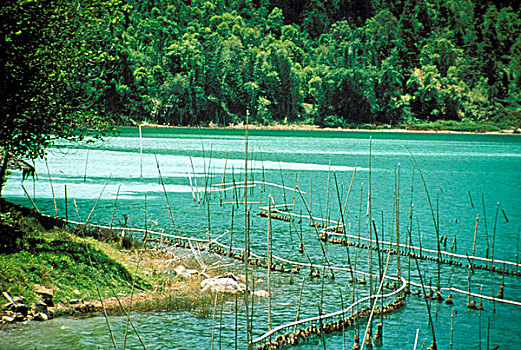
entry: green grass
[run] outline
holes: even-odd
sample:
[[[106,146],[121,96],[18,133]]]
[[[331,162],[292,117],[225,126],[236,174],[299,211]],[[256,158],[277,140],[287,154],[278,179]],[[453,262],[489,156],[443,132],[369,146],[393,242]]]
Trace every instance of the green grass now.
[[[89,237],[80,237],[69,232],[68,228],[57,227],[47,230],[42,226],[37,214],[33,216],[22,213],[17,206],[12,206],[3,201],[0,205],[0,272],[0,291],[6,291],[12,296],[23,296],[29,301],[36,301],[34,285],[38,284],[54,290],[54,301],[60,303],[72,298],[95,299],[99,298],[96,286],[96,281],[103,297],[113,296],[112,289],[116,292],[129,292],[132,287],[132,276],[124,266],[106,253],[100,243]],[[139,290],[147,285],[142,279],[137,279],[136,285]],[[102,243],[106,246],[117,243]]]

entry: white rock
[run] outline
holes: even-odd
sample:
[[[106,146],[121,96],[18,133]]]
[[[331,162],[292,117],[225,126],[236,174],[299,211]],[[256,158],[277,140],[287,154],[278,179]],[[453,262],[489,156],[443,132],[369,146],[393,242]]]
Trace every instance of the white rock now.
[[[256,290],[253,294],[258,297],[267,298],[269,295],[269,293],[265,290]]]
[[[182,265],[178,265],[174,270],[178,275],[185,277],[190,277],[190,276],[198,274],[198,270],[194,269],[188,269]]]
[[[233,293],[243,293],[246,289],[245,284],[238,281],[231,277],[215,277],[213,278],[209,278],[202,281],[201,284],[203,290],[210,290],[214,292]]]

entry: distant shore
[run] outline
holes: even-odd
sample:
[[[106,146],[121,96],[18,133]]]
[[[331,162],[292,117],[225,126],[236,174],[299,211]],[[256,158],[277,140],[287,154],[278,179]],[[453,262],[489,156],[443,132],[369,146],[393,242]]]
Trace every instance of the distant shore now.
[[[397,128],[382,126],[371,128],[361,126],[356,128],[331,128],[308,124],[286,124],[264,125],[248,124],[248,129],[253,130],[282,130],[289,131],[293,130],[298,131],[336,131],[355,132],[386,133],[422,133],[457,134],[486,134],[517,135],[521,134],[521,129],[505,129],[490,131],[482,130],[474,131],[470,131],[446,129],[435,129],[437,128],[427,129],[409,128],[397,127]],[[156,128],[188,128],[211,129],[244,129],[245,125],[242,123],[225,126],[209,125],[211,126],[175,126],[154,124],[146,122],[141,123],[137,126]]]

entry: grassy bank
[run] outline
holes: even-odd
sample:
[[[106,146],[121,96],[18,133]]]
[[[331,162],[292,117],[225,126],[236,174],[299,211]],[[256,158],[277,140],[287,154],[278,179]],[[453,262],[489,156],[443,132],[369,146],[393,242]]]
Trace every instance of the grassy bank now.
[[[146,247],[141,242],[126,240],[109,230],[89,229],[82,227],[68,227],[62,221],[38,214],[28,209],[0,199],[0,315],[1,323],[7,323],[35,318],[45,319],[62,315],[97,313],[104,307],[110,312],[119,312],[130,309],[139,311],[162,310],[195,310],[199,316],[208,316],[213,300],[211,293],[201,292],[200,282],[206,277],[196,274],[189,277],[180,276],[173,269],[181,264],[189,268],[196,267],[197,262],[190,257],[176,257],[172,254]]]

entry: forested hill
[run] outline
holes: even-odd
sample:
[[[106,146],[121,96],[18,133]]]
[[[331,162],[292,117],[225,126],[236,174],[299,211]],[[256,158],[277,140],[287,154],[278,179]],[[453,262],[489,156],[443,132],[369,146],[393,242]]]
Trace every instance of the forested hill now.
[[[226,125],[243,121],[248,110],[251,122],[261,124],[292,122],[312,123],[324,126],[344,126],[363,123],[396,125],[418,120],[487,120],[511,122],[517,127],[521,118],[521,14],[516,1],[429,0],[276,0],[147,0],[76,1],[67,16],[83,15],[90,25],[76,26],[89,50],[96,55],[96,65],[76,83],[75,93],[83,93],[103,116],[118,124],[146,121],[160,124],[181,125]]]

